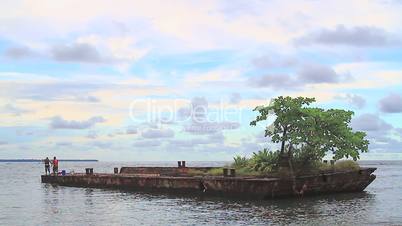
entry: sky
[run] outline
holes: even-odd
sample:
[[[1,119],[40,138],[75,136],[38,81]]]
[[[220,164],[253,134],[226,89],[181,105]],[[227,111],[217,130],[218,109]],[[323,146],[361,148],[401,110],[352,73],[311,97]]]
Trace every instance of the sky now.
[[[264,137],[263,131],[272,119],[255,127],[249,125],[256,115],[252,108],[269,103],[270,99],[279,96],[300,96],[316,98],[315,106],[326,108],[339,108],[355,111],[350,127],[356,130],[365,131],[370,142],[369,153],[361,155],[361,159],[402,159],[402,1],[396,0],[277,1],[273,0],[156,1],[52,0],[1,0],[0,15],[0,158],[38,158],[57,156],[61,158],[92,158],[104,161],[230,160],[236,155],[248,155],[267,147],[273,150],[277,147]]]

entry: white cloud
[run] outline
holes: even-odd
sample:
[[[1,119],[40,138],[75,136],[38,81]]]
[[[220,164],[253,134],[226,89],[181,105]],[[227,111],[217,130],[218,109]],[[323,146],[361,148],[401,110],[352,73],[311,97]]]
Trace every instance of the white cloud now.
[[[175,134],[173,130],[171,129],[165,129],[161,128],[163,129],[149,129],[142,131],[142,137],[149,139],[162,138],[169,138],[174,137]]]
[[[388,46],[397,45],[402,43],[398,38],[393,36],[381,28],[368,26],[358,26],[349,28],[342,25],[338,25],[335,29],[331,30],[327,29],[322,29],[316,32],[311,34],[307,34],[296,41],[297,45],[308,45],[317,44],[333,46],[334,45],[343,45],[359,47],[383,47]]]
[[[379,101],[380,110],[383,112],[388,113],[402,113],[402,99],[401,95],[394,93],[392,93],[387,96],[386,96]]]
[[[74,0],[56,2],[47,0],[41,2],[39,7],[35,1],[28,0],[3,3],[3,7],[0,11],[0,32],[6,35],[9,39],[28,44],[43,42],[49,37],[64,38],[71,34],[83,33],[87,35],[98,34],[101,27],[104,34],[109,36],[122,35],[134,37],[138,40],[153,40],[151,45],[171,49],[171,43],[177,44],[181,43],[182,49],[245,48],[255,46],[251,43],[275,43],[284,47],[288,41],[308,30],[319,27],[333,27],[339,24],[347,24],[352,26],[369,25],[386,29],[398,29],[398,23],[401,19],[400,8],[397,4],[383,4],[379,2],[356,1],[352,2],[344,0],[331,3],[322,2],[297,1],[292,4],[287,4],[282,1],[270,1],[240,6],[231,2],[231,8],[215,1],[190,2],[186,1],[139,1],[121,1],[117,2],[89,0],[85,2]],[[125,57],[133,53],[124,53]],[[323,8],[332,8],[324,11]],[[118,46],[119,52],[123,49]],[[375,17],[370,16],[375,12]],[[342,10],[342,14],[337,13]]]
[[[0,106],[0,114],[9,114],[17,116],[19,116],[23,114],[29,113],[33,112],[30,110],[24,109],[16,106],[12,104],[7,104],[3,106]]]
[[[343,100],[350,104],[351,104],[356,107],[360,109],[362,109],[366,104],[366,99],[363,97],[359,95],[355,94],[348,94],[350,93],[343,95],[339,95],[338,98],[339,99]]]
[[[63,118],[59,116],[56,116],[51,119],[50,127],[53,129],[87,129],[93,127],[95,124],[105,122],[106,120],[102,117],[100,116],[92,117],[87,120],[81,121],[71,120],[71,121],[63,119]]]
[[[159,140],[140,140],[133,143],[134,148],[135,147],[157,147],[161,145],[163,143]]]

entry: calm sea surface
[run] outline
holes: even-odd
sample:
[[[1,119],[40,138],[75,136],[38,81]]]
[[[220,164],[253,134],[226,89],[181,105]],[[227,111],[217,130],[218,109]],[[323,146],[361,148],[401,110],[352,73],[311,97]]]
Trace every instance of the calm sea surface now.
[[[44,171],[42,163],[0,163],[0,225],[150,225],[274,225],[279,224],[312,225],[371,225],[375,224],[384,225],[402,225],[402,161],[374,161],[361,163],[363,165],[378,168],[376,172],[377,179],[362,193],[330,195],[313,197],[308,197],[301,199],[286,199],[266,201],[229,200],[218,198],[207,198],[144,193],[140,192],[128,192],[112,190],[66,187],[41,184],[40,175]],[[134,162],[130,163],[116,162],[79,163],[61,162],[59,168],[81,172],[86,167],[93,167],[96,172],[112,172],[114,167],[142,165],[175,165],[174,162],[155,163],[147,162],[142,163]],[[219,165],[223,163],[211,162],[187,162],[188,166]]]

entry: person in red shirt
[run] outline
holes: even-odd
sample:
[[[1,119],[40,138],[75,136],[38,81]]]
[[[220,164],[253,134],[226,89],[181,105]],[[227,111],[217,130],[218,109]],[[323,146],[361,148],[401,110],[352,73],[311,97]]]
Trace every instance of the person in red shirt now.
[[[52,162],[53,166],[53,173],[56,177],[58,174],[58,161],[55,156]]]

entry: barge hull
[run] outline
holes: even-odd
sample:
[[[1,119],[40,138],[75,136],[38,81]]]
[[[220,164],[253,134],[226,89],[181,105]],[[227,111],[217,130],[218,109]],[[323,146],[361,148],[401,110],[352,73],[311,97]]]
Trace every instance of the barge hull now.
[[[117,189],[137,191],[149,191],[172,192],[189,195],[206,195],[261,199],[268,199],[293,196],[323,194],[345,192],[361,192],[375,179],[375,175],[372,174],[377,168],[364,168],[354,171],[341,172],[299,177],[292,179],[266,178],[228,177],[174,176],[162,176],[155,174],[151,175],[129,174],[94,174],[90,175],[82,174],[78,174],[62,176],[56,176],[42,175],[41,178],[42,183],[49,183],[64,186]]]

